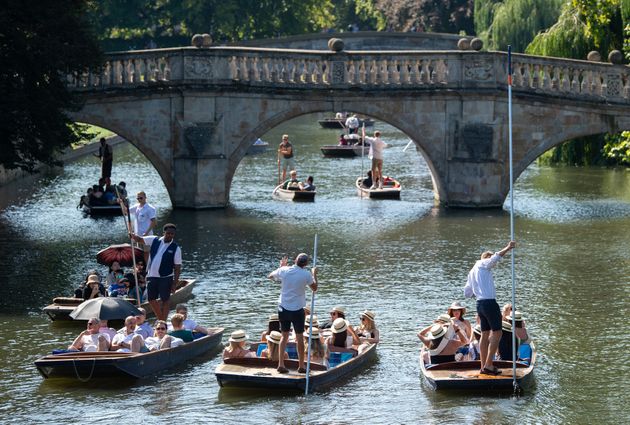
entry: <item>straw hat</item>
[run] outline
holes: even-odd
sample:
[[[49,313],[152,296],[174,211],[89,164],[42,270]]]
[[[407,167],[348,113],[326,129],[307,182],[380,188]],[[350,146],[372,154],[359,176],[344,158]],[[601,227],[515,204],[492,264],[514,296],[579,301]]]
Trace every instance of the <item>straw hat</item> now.
[[[282,338],[282,334],[280,332],[276,331],[272,331],[269,335],[266,336],[267,341],[271,343],[278,344],[280,344]]]
[[[473,333],[478,334],[476,335],[481,336],[481,326],[478,324],[476,324],[473,328]]]
[[[430,329],[428,338],[432,340],[438,339],[446,334],[446,327],[443,326],[439,324],[434,324]]]
[[[330,313],[335,312],[337,312],[345,315],[345,309],[343,307],[339,306],[334,306],[330,311]]]
[[[331,328],[332,333],[340,333],[347,330],[348,326],[348,324],[346,320],[342,318],[338,318],[334,320],[334,321]]]
[[[275,313],[270,315],[268,320],[271,322],[272,321],[279,321],[279,317],[277,313]]]
[[[87,284],[94,283],[99,283],[100,285],[100,281],[98,276],[93,274],[94,275],[90,275],[87,280]]]
[[[435,321],[438,322],[446,324],[449,324],[451,321],[451,316],[445,313],[441,314],[440,314]]]
[[[519,322],[523,321],[522,313],[518,311],[515,311],[514,314],[514,318],[515,322]]]
[[[372,323],[375,319],[375,313],[369,310],[364,310],[361,314],[360,312],[360,317],[365,317],[372,321]]]
[[[228,341],[231,342],[243,342],[247,340],[248,338],[244,330],[237,330],[233,332],[232,332],[230,337]]]
[[[512,332],[512,326],[511,321],[504,321],[506,320],[502,321],[502,330],[506,332]]]
[[[312,330],[312,338],[315,339],[320,337],[320,332],[319,328],[313,327]],[[310,328],[307,328],[304,333],[304,337],[308,339],[310,330]]]
[[[447,311],[450,316],[452,312],[452,310],[463,310],[462,313],[463,316],[466,313],[467,309],[463,304],[458,301],[454,301],[450,306]]]
[[[319,325],[319,323],[317,315],[313,315],[312,318],[314,327],[318,327]],[[306,315],[305,318],[305,325],[310,326],[311,315]]]

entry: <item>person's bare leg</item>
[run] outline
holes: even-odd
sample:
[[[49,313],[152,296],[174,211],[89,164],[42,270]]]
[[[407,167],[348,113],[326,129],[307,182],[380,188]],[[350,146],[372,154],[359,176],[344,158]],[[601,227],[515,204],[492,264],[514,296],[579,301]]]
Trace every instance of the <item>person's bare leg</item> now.
[[[483,331],[482,330],[481,335],[479,342],[480,360],[481,364],[480,368],[482,369],[485,368],[488,351],[489,341],[490,335],[490,331]]]
[[[488,350],[486,355],[485,368],[492,370],[494,367],[493,363],[494,357],[497,351],[498,347],[502,334],[502,330],[495,331],[490,331],[489,339]]]
[[[162,320],[166,321],[167,319],[170,307],[170,301],[168,300],[161,302],[161,308]]]
[[[296,339],[298,355],[298,368],[304,368],[305,353],[304,352],[304,341],[303,334],[296,334]]]
[[[98,351],[109,351],[109,344],[107,340],[103,335],[99,335],[98,340]]]
[[[289,338],[289,332],[287,331],[282,331],[282,338],[280,343],[279,352],[279,356],[278,369],[283,368],[285,367],[284,362],[284,353],[286,350],[287,343]]]
[[[144,343],[143,339],[141,335],[135,335],[132,339],[130,346],[130,350],[135,353],[139,353]]]
[[[166,335],[162,340],[160,344],[160,349],[170,348],[173,340],[173,337],[169,335]]]

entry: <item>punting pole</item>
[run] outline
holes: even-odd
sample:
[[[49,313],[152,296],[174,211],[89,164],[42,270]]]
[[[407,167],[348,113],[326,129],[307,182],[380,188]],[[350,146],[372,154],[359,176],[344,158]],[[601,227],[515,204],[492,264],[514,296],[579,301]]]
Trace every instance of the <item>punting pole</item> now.
[[[407,145],[403,148],[403,152],[405,152],[408,148],[413,142],[414,141],[410,139]]]
[[[361,153],[362,151],[361,170],[361,178],[363,179],[365,178],[364,173],[364,162],[365,141],[365,122],[363,122],[362,129],[362,139],[361,144],[362,142],[362,146]],[[360,190],[361,196],[362,199],[363,197],[363,190]],[[363,185],[363,183],[360,184]]]
[[[305,395],[308,395],[309,387],[310,368],[311,358],[311,344],[312,336],[313,322],[315,299],[315,292],[312,292],[310,312],[309,332],[307,352],[306,378]],[[314,238],[313,261],[313,268],[316,268],[317,258],[318,235],[316,233]]]
[[[508,73],[507,77],[508,89],[508,121],[509,143],[509,170],[510,192],[510,240],[515,241],[514,226],[514,209],[513,176],[513,150],[512,127],[512,68],[511,45],[508,45]],[[512,294],[512,356],[513,364],[512,368],[513,378],[513,385],[515,393],[519,390],[516,376],[516,359],[517,355],[516,351],[515,318],[516,305],[515,300],[515,254],[513,248],[511,251],[511,272]]]
[[[139,289],[139,285],[136,265],[134,239],[130,237],[131,252],[132,256],[134,278],[135,282],[136,296],[137,305],[140,306],[141,304],[141,299]],[[126,226],[128,233],[132,233],[133,229],[130,217],[130,210],[129,206],[128,199],[121,200],[124,203],[127,210],[127,221]],[[118,199],[121,199],[117,186],[115,186]]]

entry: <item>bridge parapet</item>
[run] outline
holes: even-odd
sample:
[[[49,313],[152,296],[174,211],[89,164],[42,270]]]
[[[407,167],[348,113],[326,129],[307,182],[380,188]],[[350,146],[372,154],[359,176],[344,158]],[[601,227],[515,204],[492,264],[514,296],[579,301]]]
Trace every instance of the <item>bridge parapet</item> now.
[[[109,54],[103,68],[99,71],[68,77],[68,86],[78,90],[94,90],[192,82],[221,85],[302,89],[360,88],[364,90],[408,90],[488,88],[504,89],[506,85],[506,54],[502,52],[446,51],[349,51],[342,52],[234,47],[214,47],[208,49],[186,48],[145,50]],[[627,66],[515,54],[513,79],[515,92],[618,103],[630,103],[630,74]]]

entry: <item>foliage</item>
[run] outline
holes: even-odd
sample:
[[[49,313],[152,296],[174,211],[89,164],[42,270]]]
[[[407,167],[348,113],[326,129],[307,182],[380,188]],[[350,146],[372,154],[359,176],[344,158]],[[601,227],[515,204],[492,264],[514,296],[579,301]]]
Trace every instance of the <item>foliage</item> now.
[[[539,158],[538,162],[545,165],[556,164],[561,164],[581,166],[598,165],[606,165],[610,163],[609,159],[604,155],[603,150],[606,143],[606,135],[599,135],[597,136],[581,137],[555,147],[548,151]]]
[[[409,31],[414,30],[426,32],[461,33],[471,34],[474,32],[473,11],[474,0],[376,0],[376,7],[386,17],[388,28],[395,31]]]
[[[502,5],[503,0],[474,0],[474,27],[477,35],[485,40],[486,42],[488,33],[494,19],[496,9]]]
[[[9,169],[19,168],[32,171],[36,163],[55,164],[55,155],[84,136],[84,127],[70,121],[66,113],[80,106],[66,88],[64,77],[69,73],[80,73],[91,67],[99,66],[101,57],[98,44],[85,18],[87,0],[58,0],[51,2],[6,0],[0,10],[0,61],[3,65],[0,72],[0,130],[2,137],[2,148],[0,152],[0,164]]]
[[[630,165],[630,131],[625,131],[620,134],[614,135],[607,135],[603,151],[606,157],[614,160],[619,164]]]

